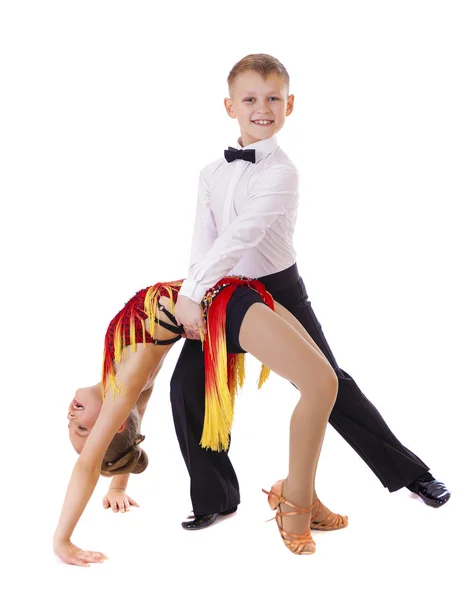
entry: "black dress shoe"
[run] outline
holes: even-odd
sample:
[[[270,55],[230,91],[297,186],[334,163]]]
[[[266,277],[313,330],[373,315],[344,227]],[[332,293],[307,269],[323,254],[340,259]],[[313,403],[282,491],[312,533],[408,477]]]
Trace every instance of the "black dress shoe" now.
[[[427,505],[434,507],[439,507],[445,504],[450,498],[451,494],[444,483],[434,479],[428,480],[421,478],[416,480],[407,486],[408,489],[419,496]]]
[[[216,520],[219,515],[228,515],[233,513],[237,511],[237,506],[221,513],[213,513],[202,515],[192,515],[190,520],[185,521],[181,523],[182,527],[187,530],[197,530],[205,528],[213,524]]]

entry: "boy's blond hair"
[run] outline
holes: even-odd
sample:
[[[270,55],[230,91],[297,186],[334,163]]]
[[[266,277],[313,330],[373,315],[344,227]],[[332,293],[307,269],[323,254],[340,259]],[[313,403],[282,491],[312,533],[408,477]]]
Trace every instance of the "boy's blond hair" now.
[[[265,79],[272,73],[279,74],[286,83],[289,88],[289,75],[286,69],[282,63],[271,55],[265,54],[251,54],[246,56],[234,65],[229,74],[227,80],[229,90],[230,90],[237,77],[243,73],[249,71],[253,71],[261,75]]]

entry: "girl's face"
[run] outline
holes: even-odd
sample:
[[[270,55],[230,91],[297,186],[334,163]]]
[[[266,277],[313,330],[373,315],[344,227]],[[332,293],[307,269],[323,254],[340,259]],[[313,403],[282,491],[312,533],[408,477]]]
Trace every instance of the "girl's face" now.
[[[72,444],[77,453],[80,453],[91,430],[96,421],[102,406],[102,401],[100,384],[85,388],[81,388],[77,390],[74,398],[68,408],[68,421],[69,437]]]

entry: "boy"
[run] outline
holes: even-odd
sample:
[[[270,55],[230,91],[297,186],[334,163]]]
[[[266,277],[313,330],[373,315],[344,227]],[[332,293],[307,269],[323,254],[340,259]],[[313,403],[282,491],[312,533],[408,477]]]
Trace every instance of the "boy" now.
[[[218,515],[234,512],[240,500],[237,478],[227,454],[207,451],[199,446],[204,416],[204,370],[199,329],[205,330],[200,303],[205,292],[227,273],[261,279],[271,294],[299,320],[326,356],[338,376],[339,392],[330,419],[332,425],[356,451],[391,492],[406,486],[431,506],[441,506],[451,497],[444,484],[435,480],[424,463],[397,440],[380,415],[348,374],[339,368],[310,305],[304,284],[298,273],[292,239],[297,214],[298,194],[298,174],[296,168],[279,146],[275,136],[293,110],[294,96],[289,94],[289,76],[284,66],[268,54],[247,55],[233,67],[228,78],[230,97],[225,99],[225,107],[229,116],[238,120],[241,133],[239,148],[225,150],[225,157],[206,166],[201,174],[189,273],[181,289],[175,309],[176,320],[183,325],[188,336],[171,380],[171,402],[177,435],[190,476],[194,518],[181,524],[187,529],[203,528],[214,522]]]

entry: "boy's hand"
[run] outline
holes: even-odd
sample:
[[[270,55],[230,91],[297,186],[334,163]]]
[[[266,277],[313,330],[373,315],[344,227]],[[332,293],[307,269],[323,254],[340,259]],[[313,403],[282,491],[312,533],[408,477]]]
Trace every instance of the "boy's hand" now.
[[[201,340],[200,333],[200,328],[204,335],[206,331],[206,326],[203,318],[201,306],[193,301],[189,297],[179,295],[175,307],[174,313],[178,326],[183,325],[187,339]]]
[[[54,551],[57,556],[66,563],[84,567],[89,567],[91,563],[101,563],[109,558],[100,552],[84,551],[76,546],[69,540],[66,541],[54,542]]]
[[[125,489],[109,489],[109,490],[103,499],[103,505],[104,509],[112,508],[112,512],[120,512],[122,513],[130,511],[130,506],[140,507],[137,503],[125,493]]]

